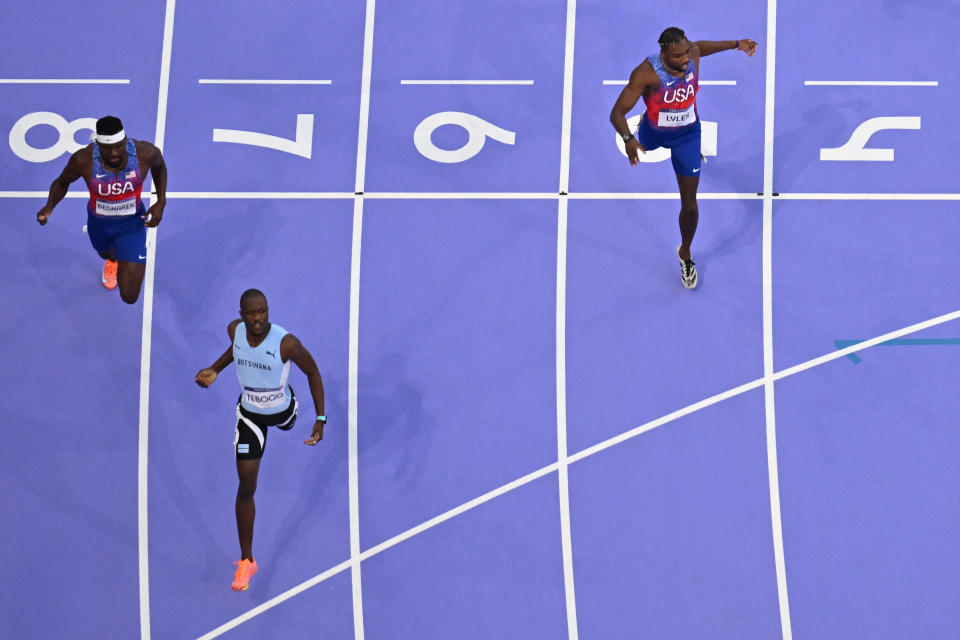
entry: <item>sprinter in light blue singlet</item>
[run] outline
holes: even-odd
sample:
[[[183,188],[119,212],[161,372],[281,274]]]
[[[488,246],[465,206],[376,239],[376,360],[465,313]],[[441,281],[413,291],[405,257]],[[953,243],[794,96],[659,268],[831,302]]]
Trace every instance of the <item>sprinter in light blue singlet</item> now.
[[[701,169],[701,127],[696,103],[701,58],[725,50],[738,49],[753,57],[758,44],[751,40],[690,42],[680,28],[671,27],[663,31],[658,41],[661,50],[651,55],[635,68],[611,111],[610,121],[624,142],[625,151],[631,165],[639,165],[639,153],[663,147],[671,150],[671,158],[680,193],[681,207],[679,218],[681,242],[675,250],[681,266],[681,282],[687,289],[694,289],[698,283],[698,275],[690,250],[699,217],[697,194]],[[626,116],[642,97],[647,108],[636,135],[630,131]]]
[[[73,154],[60,175],[51,185],[47,203],[37,214],[37,221],[42,225],[46,224],[54,208],[65,196],[72,182],[83,176],[90,193],[87,209],[87,233],[92,246],[104,260],[102,283],[108,290],[119,288],[122,301],[132,305],[139,298],[147,257],[147,228],[156,227],[162,218],[166,202],[167,171],[161,151],[149,142],[128,138],[119,119],[113,116],[105,116],[97,121],[92,143]],[[141,200],[141,189],[148,169],[152,177],[157,199],[147,210]]]
[[[239,482],[236,500],[236,515],[241,554],[231,587],[236,591],[247,590],[250,579],[258,569],[252,553],[253,526],[255,515],[254,497],[260,464],[265,448],[269,426],[287,430],[292,428],[297,420],[298,402],[288,382],[290,363],[294,362],[307,377],[316,412],[311,435],[304,443],[315,446],[322,438],[326,421],[322,377],[312,356],[296,337],[278,325],[269,323],[269,311],[264,293],[256,289],[247,289],[240,298],[240,318],[232,321],[227,330],[232,343],[214,364],[198,373],[195,380],[200,387],[209,387],[230,362],[235,362],[242,392],[237,400],[234,445]]]

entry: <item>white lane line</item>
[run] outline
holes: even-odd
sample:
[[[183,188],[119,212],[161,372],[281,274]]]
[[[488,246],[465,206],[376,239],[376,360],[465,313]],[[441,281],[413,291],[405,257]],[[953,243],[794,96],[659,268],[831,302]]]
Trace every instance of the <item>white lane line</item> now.
[[[874,201],[878,200],[921,201],[934,201],[938,200],[951,201],[960,200],[960,194],[954,193],[781,193],[777,196],[781,199],[798,200],[863,200]]]
[[[608,193],[586,192],[573,192],[564,197],[551,192],[522,192],[518,193],[498,192],[365,192],[364,198],[386,200],[392,199],[431,200],[462,199],[471,200],[547,200],[562,197],[580,200],[634,200],[639,199],[662,200],[680,199],[676,191],[656,193],[632,192]],[[773,199],[792,200],[941,201],[960,201],[960,193],[778,193]],[[323,199],[352,199],[356,194],[349,192],[200,192],[172,191],[167,193],[167,199],[301,199],[306,200]],[[698,199],[711,200],[763,200],[763,193],[698,192]],[[0,198],[47,198],[48,191],[0,191]],[[75,190],[66,194],[68,198],[89,198],[89,192]]]
[[[149,415],[152,333],[152,321],[154,297],[154,285],[156,262],[157,228],[149,228],[147,234],[147,259],[143,287],[143,306],[139,406],[138,449],[138,533],[140,618],[141,640],[149,640],[151,636],[149,578],[148,505],[148,471]],[[162,151],[164,145],[176,0],[167,0],[165,13],[158,97],[155,144]],[[155,199],[152,195],[148,198],[152,206]]]
[[[499,487],[399,534],[361,553],[360,559],[364,561],[446,521],[559,469],[559,463],[554,462]],[[759,378],[682,408],[627,431],[569,456],[567,462],[572,464],[663,425],[725,400],[765,385],[766,378]],[[946,314],[899,329],[804,362],[773,375],[774,380],[779,380],[851,354],[871,348],[883,342],[901,337],[954,320],[960,320],[960,310]],[[279,604],[351,566],[351,560],[346,560],[246,613],[234,620],[245,621]],[[213,631],[198,640],[208,640],[236,626],[239,622],[231,621]]]
[[[360,560],[364,561],[442,523],[557,470],[558,464],[553,463],[499,487],[443,513],[374,546],[360,555]],[[242,623],[274,607],[352,566],[352,560],[349,559],[296,586],[202,636],[197,640],[209,640],[220,635]]]
[[[700,80],[698,84],[700,85],[719,86],[736,86],[738,81],[732,80]],[[604,80],[602,84],[610,86],[624,86],[627,84],[627,80]]]
[[[320,200],[353,199],[356,195],[351,192],[170,192],[167,197],[191,199],[257,199]]]
[[[640,199],[663,200],[679,200],[680,197],[678,191],[652,193],[640,192],[600,193],[588,192],[579,192],[570,193],[569,197],[573,199],[598,200],[621,200]],[[721,193],[697,192],[697,200],[711,199],[722,200],[758,200],[762,198],[762,193]]]
[[[357,196],[354,200],[350,282],[348,385],[348,477],[349,493],[350,563],[352,582],[353,613],[355,638],[361,640],[364,636],[362,605],[362,590],[360,558],[359,508],[358,459],[358,395],[359,311],[360,277],[363,213],[363,199]]]
[[[569,463],[574,463],[645,433],[663,425],[738,395],[763,386],[764,378],[759,378],[749,382],[709,397],[621,433],[573,454],[568,457]]]
[[[705,408],[765,385],[767,377],[761,377],[682,408],[605,440],[569,456],[568,460],[571,464],[617,445],[651,430]],[[832,351],[816,358],[806,361],[774,374],[772,378],[777,381],[844,357],[852,353],[863,351],[886,341],[903,337],[948,322],[960,319],[960,309],[940,316],[904,327],[839,350]]]
[[[130,79],[71,79],[61,78],[39,79],[17,78],[0,78],[0,84],[130,84]]]
[[[202,78],[198,80],[198,84],[223,85],[331,85],[333,80],[287,79],[212,79]]]
[[[375,4],[375,0],[367,0],[366,8],[361,88],[358,145],[357,168],[356,174],[355,192],[362,193],[364,189],[368,131],[371,89]]]
[[[566,194],[569,190],[569,183],[571,144],[572,110],[574,59],[576,10],[576,0],[568,0],[567,5],[565,44],[562,106],[559,193]]]
[[[568,199],[560,199],[558,207],[557,276],[556,321],[556,377],[558,476],[561,540],[568,638],[574,640],[578,638],[578,630],[574,574],[573,569],[568,467],[566,394],[566,364],[565,351],[566,337],[565,324],[566,302],[566,286]],[[576,0],[569,0],[573,5]]]
[[[927,87],[934,87],[938,86],[938,81],[819,81],[809,80],[804,82],[804,86],[873,86],[896,87],[918,86]]]
[[[371,548],[361,554],[361,559],[366,560],[411,538],[449,520],[454,517],[471,510],[496,498],[549,474],[558,469],[558,463],[552,463],[494,489],[476,498],[426,521]]]
[[[0,198],[41,198],[46,199],[50,192],[42,191],[0,191]],[[82,198],[89,199],[91,194],[87,191],[82,191],[74,190],[68,192],[65,197],[68,198]]]
[[[358,413],[360,278],[364,198],[358,194],[354,200],[354,206],[351,259],[349,328],[348,392],[348,458],[350,553],[354,631],[355,640],[363,640],[365,636],[363,610],[359,520],[359,484]],[[355,192],[360,195],[364,192],[371,94],[373,46],[376,0],[367,0],[365,17],[356,163]]]
[[[351,567],[351,560],[345,560],[339,564],[288,590],[252,609],[201,636],[196,640],[211,640],[233,629],[243,623],[314,586],[321,583]]]
[[[510,86],[529,85],[534,85],[534,80],[468,80],[464,79],[460,80],[420,80],[408,79],[399,81],[401,85],[506,85]]]
[[[531,200],[554,199],[559,197],[558,193],[546,192],[507,193],[495,192],[466,192],[460,193],[446,192],[372,192],[366,194],[366,197],[374,199],[466,199],[470,200],[483,199],[508,199]]]
[[[762,279],[765,433],[768,473],[768,484],[771,513],[771,530],[774,554],[781,630],[783,640],[792,640],[792,631],[786,574],[781,511],[777,452],[774,380],[772,298],[772,255],[773,173],[775,94],[776,39],[777,0],[767,0],[767,36],[764,141],[764,183],[762,237]]]
[[[772,379],[779,380],[794,375],[837,359],[845,357],[850,354],[868,349],[881,343],[908,335],[951,321],[960,319],[960,309],[943,315],[902,328],[824,355],[793,366],[774,374]]]
[[[566,330],[565,326],[566,308],[566,278],[567,254],[568,198],[560,197],[558,204],[556,311],[555,325],[556,339],[556,404],[559,506],[560,513],[561,545],[568,640],[579,639],[572,545],[569,486],[567,439],[566,352]],[[567,1],[562,107],[559,194],[565,194],[569,191],[573,82],[576,23],[576,0]]]

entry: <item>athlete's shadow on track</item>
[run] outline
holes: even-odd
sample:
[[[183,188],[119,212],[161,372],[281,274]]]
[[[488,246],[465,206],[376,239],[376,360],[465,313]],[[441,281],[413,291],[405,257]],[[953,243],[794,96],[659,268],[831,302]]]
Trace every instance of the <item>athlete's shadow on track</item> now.
[[[382,356],[373,374],[360,374],[358,381],[358,439],[360,474],[365,461],[371,461],[371,457],[364,455],[376,449],[377,465],[389,464],[395,469],[390,483],[401,492],[418,484],[424,472],[420,462],[429,452],[429,436],[437,425],[436,420],[424,412],[422,391],[407,378],[407,364],[404,356],[395,353]],[[280,534],[272,548],[263,551],[264,556],[279,564],[302,561],[285,541],[300,539],[317,519],[322,519],[348,490],[348,461],[345,456],[336,459],[336,463],[311,465],[310,470],[299,486],[297,497],[288,507],[279,527]],[[324,380],[329,406],[348,407],[346,384],[341,380]],[[251,591],[255,599],[266,598],[276,594],[273,582],[276,572],[266,572],[262,580],[252,582]],[[326,437],[347,437],[346,411],[343,411],[344,421]],[[313,567],[314,575],[325,570],[330,566]],[[301,406],[310,401],[301,398]],[[281,585],[285,589],[294,585]]]
[[[865,99],[858,99],[815,105],[801,111],[802,120],[790,120],[798,125],[787,130],[783,130],[775,136],[774,157],[775,166],[798,166],[813,168],[820,164],[819,149],[838,147],[846,143],[857,126],[870,117],[888,115],[887,108],[877,102]],[[794,191],[798,180],[802,175],[802,170],[788,175],[778,174],[775,167],[774,176],[774,191]],[[842,132],[838,137],[826,136],[822,133],[823,123],[830,123]],[[815,142],[811,144],[811,135],[816,135]],[[833,162],[835,166],[845,164]]]
[[[359,426],[360,434],[358,446],[362,464],[366,460],[370,464],[375,459],[378,465],[391,465],[393,469],[391,482],[402,491],[417,486],[424,473],[422,462],[429,454],[431,438],[437,424],[436,418],[424,411],[424,394],[416,383],[408,378],[406,358],[398,353],[390,353],[383,356],[372,374],[359,376]],[[376,455],[371,454],[373,449],[377,450]]]
[[[671,242],[679,243],[679,231],[676,226],[680,201],[657,201],[656,207],[664,209],[662,217],[659,212],[651,213],[645,206],[643,211],[638,210],[642,205],[624,215],[620,226],[621,236],[633,240],[629,245],[582,233],[568,236],[568,253],[583,251],[577,245],[589,247],[590,251],[611,255],[634,265],[655,281],[672,282],[680,271],[673,249],[674,245],[661,241],[665,234],[676,233]],[[712,263],[737,253],[759,239],[762,225],[762,217],[751,200],[734,203],[750,209],[745,215],[711,216],[711,209],[717,201],[700,201],[700,220],[698,233],[693,242],[693,255],[701,272],[709,273]],[[568,262],[568,278],[573,267]]]
[[[210,508],[203,508],[196,497],[199,488],[187,485],[180,473],[174,472],[178,467],[175,448],[168,437],[152,437],[150,441],[150,475],[151,491],[157,491],[159,483],[175,503],[182,520],[192,531],[202,548],[202,559],[182,553],[175,546],[155,545],[150,552],[151,563],[160,563],[164,568],[179,567],[181,575],[200,570],[202,582],[220,587],[229,579],[230,565],[234,559],[232,551],[236,541],[224,538],[222,529],[218,526],[215,532],[207,524],[210,519]],[[155,423],[160,424],[172,424],[164,411],[155,409]],[[223,441],[229,445],[229,431],[227,427],[224,431]],[[198,562],[203,562],[202,570],[197,566]],[[227,542],[233,543],[230,548],[228,552]],[[224,445],[223,450],[229,453],[229,449]],[[228,501],[231,497],[224,497],[222,501]]]
[[[316,447],[330,446],[336,438],[343,440],[335,446],[345,455],[328,455],[322,460],[310,461],[306,474],[299,477],[295,489],[295,499],[275,506],[266,507],[279,514],[278,534],[272,546],[262,551],[263,558],[270,558],[271,565],[280,566],[289,563],[308,564],[289,541],[299,541],[310,534],[310,527],[319,521],[320,532],[325,531],[327,526],[323,522],[331,507],[339,501],[337,497],[348,494],[347,437],[347,394],[345,381],[326,375],[324,379],[325,402],[328,414],[338,416],[325,430],[324,439]],[[313,405],[305,384],[301,384],[302,391],[297,395],[301,406],[298,422],[290,432],[271,430],[272,446],[307,448],[301,443],[309,434],[308,426],[313,412]],[[261,574],[262,580],[251,582],[251,592],[256,599],[276,596],[274,582],[278,572],[268,571]],[[268,459],[269,450],[261,468],[261,481],[274,482],[276,478],[270,478],[266,466],[277,462]],[[310,568],[313,574],[326,570],[330,566],[315,566]],[[287,584],[278,588],[286,589],[295,585]],[[306,451],[308,455],[320,452]],[[333,521],[341,522],[339,516]]]

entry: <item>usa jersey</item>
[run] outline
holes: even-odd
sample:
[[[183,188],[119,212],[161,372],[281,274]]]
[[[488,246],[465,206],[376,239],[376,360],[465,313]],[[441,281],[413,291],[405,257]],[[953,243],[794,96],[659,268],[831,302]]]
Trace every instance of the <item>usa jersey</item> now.
[[[122,218],[145,213],[145,208],[141,200],[141,194],[143,179],[141,175],[134,140],[127,138],[126,147],[128,158],[127,165],[116,173],[105,168],[102,161],[98,144],[92,144],[93,162],[90,180],[87,185],[91,196],[87,206],[88,215],[102,218]]]
[[[650,97],[644,96],[647,122],[651,128],[660,131],[676,131],[680,128],[691,125],[699,120],[696,105],[696,94],[699,88],[699,79],[695,63],[691,60],[683,77],[675,77],[664,69],[659,52],[647,57],[660,79],[660,89]]]

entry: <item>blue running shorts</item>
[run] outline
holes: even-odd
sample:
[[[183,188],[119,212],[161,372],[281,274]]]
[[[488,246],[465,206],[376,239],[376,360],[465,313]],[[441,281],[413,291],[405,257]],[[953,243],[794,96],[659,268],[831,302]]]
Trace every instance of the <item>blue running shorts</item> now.
[[[645,114],[637,130],[636,137],[646,151],[651,151],[660,147],[670,148],[671,152],[671,161],[676,174],[691,177],[699,177],[701,166],[701,125],[699,120],[693,124],[668,132],[656,130],[650,127]]]
[[[118,260],[142,264],[146,264],[146,230],[143,217],[139,214],[114,219],[99,217],[88,214],[87,231],[92,246],[101,254],[110,254],[112,248]]]

